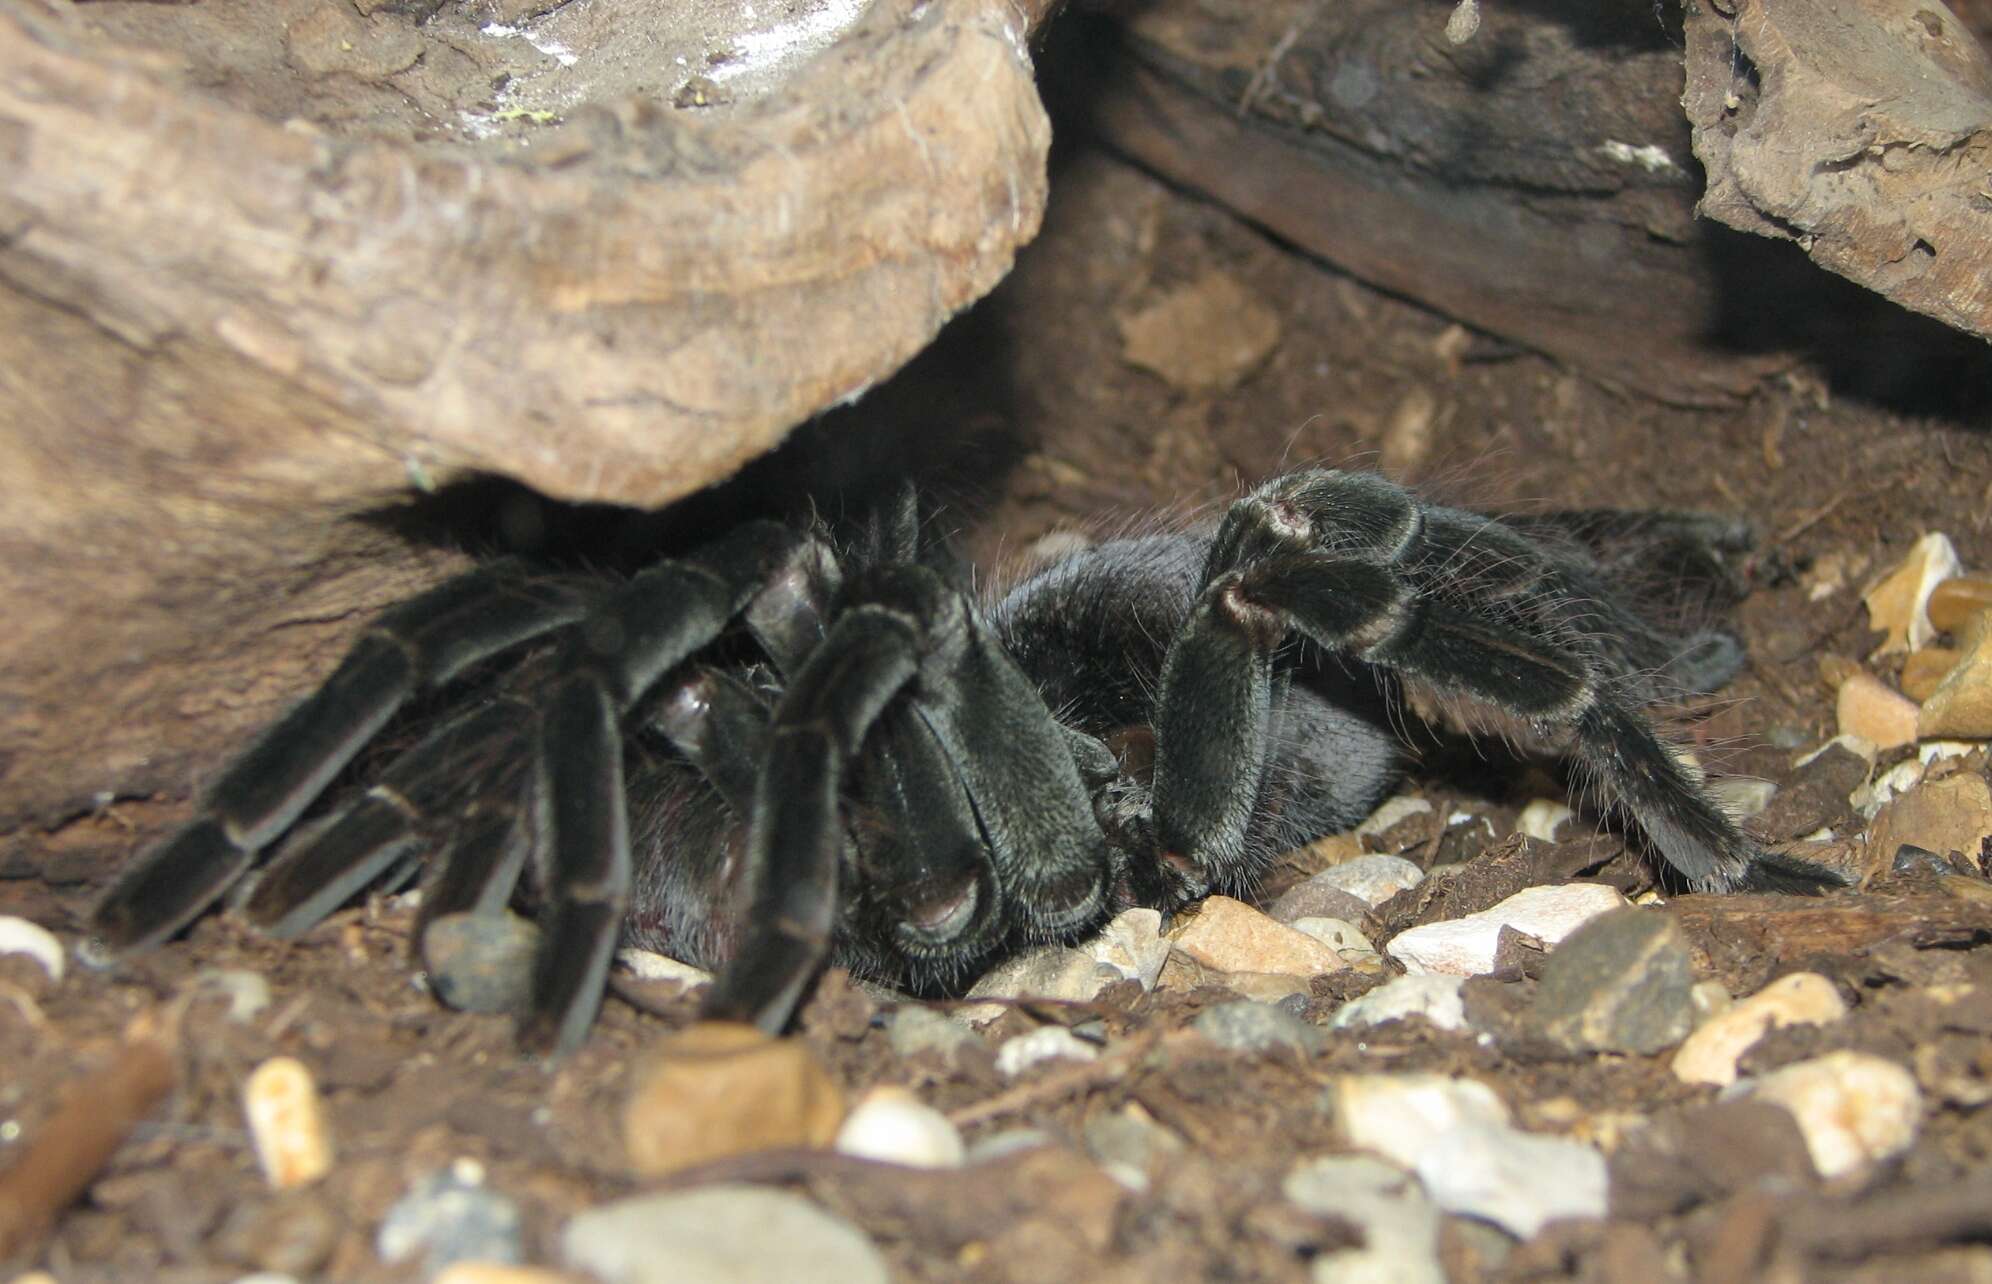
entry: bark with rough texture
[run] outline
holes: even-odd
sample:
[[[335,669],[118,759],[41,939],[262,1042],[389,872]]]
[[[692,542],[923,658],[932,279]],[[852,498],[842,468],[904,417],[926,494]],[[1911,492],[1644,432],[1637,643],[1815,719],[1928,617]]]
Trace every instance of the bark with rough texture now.
[[[1957,17],[1935,0],[1738,0],[1733,4],[1689,6],[1686,110],[1708,182],[1700,213],[1742,230],[1797,242],[1814,261],[1908,308],[1980,337],[1992,338],[1992,202],[1986,176],[1992,165],[1992,61]]]
[[[805,417],[887,376],[1004,274],[1042,215],[1049,128],[1036,95],[1021,11],[983,0],[879,0],[855,27],[764,93],[734,95],[660,57],[650,28],[688,10],[653,0],[513,8],[510,27],[465,4],[416,20],[405,6],[326,0],[67,6],[0,0],[0,594],[10,605],[0,648],[0,829],[53,821],[106,797],[187,792],[195,776],[323,671],[368,612],[460,563],[355,517],[469,474],[502,473],[559,498],[657,505],[730,474]],[[715,49],[713,76],[739,52]]]

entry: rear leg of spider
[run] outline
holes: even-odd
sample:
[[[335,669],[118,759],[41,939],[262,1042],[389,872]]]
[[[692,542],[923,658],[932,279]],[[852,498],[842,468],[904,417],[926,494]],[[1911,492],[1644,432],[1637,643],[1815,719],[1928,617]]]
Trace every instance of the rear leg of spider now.
[[[566,586],[525,582],[513,566],[501,565],[458,578],[383,615],[353,648],[326,684],[277,723],[207,791],[196,820],[136,860],[99,903],[91,920],[101,951],[111,956],[157,944],[178,932],[239,881],[265,847],[285,832],[417,690],[439,687],[472,664],[579,617],[582,603]]]
[[[1551,735],[1563,733],[1593,778],[1689,885],[1714,890],[1759,886],[1815,890],[1841,880],[1808,862],[1763,852],[1736,827],[1622,691],[1634,685],[1648,632],[1611,595],[1579,595],[1540,547],[1490,518],[1421,506],[1408,493],[1375,476],[1308,472],[1277,480],[1232,507],[1214,543],[1199,598],[1165,661],[1159,705],[1155,809],[1160,858],[1187,896],[1238,873],[1245,825],[1260,786],[1278,650],[1293,631],[1326,648],[1411,676],[1447,695],[1482,703]]]

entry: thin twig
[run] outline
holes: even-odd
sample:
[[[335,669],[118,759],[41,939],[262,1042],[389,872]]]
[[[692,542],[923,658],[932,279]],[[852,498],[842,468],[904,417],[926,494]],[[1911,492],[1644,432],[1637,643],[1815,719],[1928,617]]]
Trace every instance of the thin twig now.
[[[173,1088],[177,1075],[168,1024],[151,1011],[132,1021],[114,1061],[82,1081],[13,1166],[0,1175],[0,1258],[17,1256],[37,1244],[58,1216],[95,1178],[128,1135]]]
[[[1148,1053],[1164,1043],[1173,1043],[1190,1032],[1176,1031],[1166,1037],[1155,1031],[1136,1036],[1100,1059],[1051,1072],[1036,1080],[953,1112],[948,1117],[957,1127],[965,1128],[1022,1111],[1042,1103],[1080,1094],[1125,1076]]]

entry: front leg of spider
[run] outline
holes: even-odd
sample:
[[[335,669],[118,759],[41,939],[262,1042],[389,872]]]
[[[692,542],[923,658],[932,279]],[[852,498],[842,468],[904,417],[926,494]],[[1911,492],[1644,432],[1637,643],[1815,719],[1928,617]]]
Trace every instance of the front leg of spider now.
[[[1812,891],[1841,881],[1828,870],[1759,850],[1713,802],[1628,696],[1637,677],[1616,667],[1616,654],[1593,641],[1596,603],[1582,599],[1544,548],[1488,517],[1421,505],[1407,492],[1376,475],[1311,471],[1276,479],[1231,507],[1215,538],[1191,615],[1167,653],[1158,696],[1155,816],[1160,861],[1185,898],[1239,877],[1245,829],[1264,769],[1277,655],[1289,634],[1423,682],[1440,693],[1490,706],[1545,733],[1563,733],[1579,759],[1658,853],[1692,886],[1715,891],[1751,886]]]
[[[780,1030],[827,954],[841,897],[882,898],[892,924],[891,952],[946,960],[954,971],[991,958],[1001,948],[1079,931],[1102,915],[1114,868],[1066,734],[955,590],[922,566],[899,564],[877,569],[851,591],[823,642],[793,677],[774,715],[750,819],[746,863],[751,896],[741,948],[708,997],[705,1015]],[[839,886],[846,831],[840,808],[861,750],[886,772],[890,789],[905,791],[901,812],[918,811],[919,841],[889,841],[866,855],[871,864],[864,889]]]

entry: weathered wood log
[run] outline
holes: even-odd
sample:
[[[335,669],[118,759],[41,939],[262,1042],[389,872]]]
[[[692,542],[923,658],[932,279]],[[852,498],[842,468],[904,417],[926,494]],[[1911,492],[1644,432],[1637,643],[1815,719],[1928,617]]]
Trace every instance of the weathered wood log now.
[[[728,475],[807,416],[884,378],[1002,276],[1042,214],[1049,129],[1036,95],[1024,26],[1042,10],[989,0],[896,0],[784,10],[755,27],[688,29],[728,7],[614,0],[585,5],[213,0],[190,6],[0,0],[0,600],[0,831],[128,794],[187,794],[197,772],[326,668],[368,611],[460,562],[353,518],[452,479],[496,472],[558,497],[656,505]]]
[[[1693,217],[1699,186],[1680,105],[1679,48],[1648,7],[1564,0],[1543,4],[1483,4],[1479,32],[1458,46],[1446,39],[1446,7],[1366,0],[1330,5],[1298,0],[1217,8],[1187,0],[1161,0],[1130,9],[1057,96],[1112,144],[1171,179],[1199,190],[1348,273],[1565,361],[1597,377],[1673,403],[1718,403],[1744,393],[1790,358],[1711,344],[1732,299],[1716,243],[1738,239]]]
[[[1992,164],[1992,61],[1957,17],[1936,0],[1739,0],[1688,7],[1686,111],[1708,182],[1700,213],[1739,229],[1798,243],[1814,261],[1902,305],[1982,338],[1992,338],[1992,213],[1988,213],[1986,172]]]

